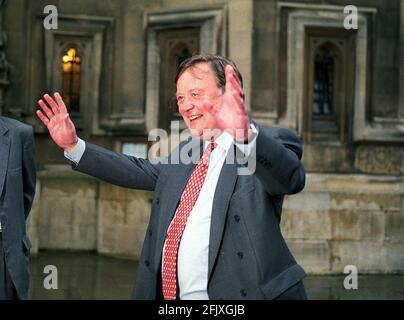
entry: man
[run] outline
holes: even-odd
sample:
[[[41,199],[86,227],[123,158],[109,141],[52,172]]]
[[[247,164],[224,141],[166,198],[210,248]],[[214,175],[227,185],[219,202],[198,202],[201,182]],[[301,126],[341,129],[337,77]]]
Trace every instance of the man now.
[[[250,122],[245,108],[241,76],[233,62],[223,57],[210,55],[196,55],[183,62],[179,68],[176,79],[176,94],[179,111],[194,138],[180,144],[177,150],[173,151],[165,163],[136,158],[112,152],[78,139],[74,126],[70,120],[65,106],[59,94],[55,94],[55,100],[47,94],[39,103],[43,113],[38,110],[37,115],[49,129],[52,138],[65,152],[66,156],[74,162],[74,169],[123,187],[153,190],[154,194],[151,216],[142,251],[133,295],[134,299],[306,299],[306,294],[302,282],[305,272],[295,261],[285,243],[279,227],[283,195],[299,192],[305,185],[305,173],[300,161],[302,150],[298,138],[289,130],[264,127]],[[256,169],[249,175],[239,174],[240,162],[226,160],[241,157],[249,162],[256,161]],[[197,158],[197,164],[183,161],[176,165],[176,154],[193,156],[202,148]]]
[[[31,244],[26,232],[26,220],[30,211],[35,192],[36,179],[35,154],[33,131],[31,127],[15,120],[0,116],[0,240],[0,300],[26,299],[28,294],[29,278],[29,256]]]

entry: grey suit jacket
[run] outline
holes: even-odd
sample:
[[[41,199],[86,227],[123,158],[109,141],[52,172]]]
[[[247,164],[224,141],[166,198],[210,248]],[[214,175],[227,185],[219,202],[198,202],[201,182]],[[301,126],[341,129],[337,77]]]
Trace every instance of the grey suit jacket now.
[[[36,177],[35,156],[35,151],[33,131],[31,127],[18,121],[4,117],[0,117],[0,219],[2,226],[2,235],[6,264],[19,298],[23,300],[27,298],[29,282],[29,253],[31,246],[30,241],[26,234],[26,219],[30,211],[35,192]]]
[[[303,189],[305,182],[305,172],[301,161],[302,149],[299,139],[290,130],[257,126],[259,131],[256,143],[256,169],[254,175],[237,175],[238,164],[225,163],[220,174],[214,198],[212,211],[209,250],[208,281],[208,294],[211,299],[271,299],[276,298],[303,279],[305,273],[292,256],[281,234],[280,225],[283,195],[296,193]],[[111,152],[88,143],[85,152],[75,169],[123,187],[154,190],[154,195],[150,220],[143,246],[133,293],[134,299],[157,299],[161,297],[161,267],[162,251],[166,233],[188,179],[196,164],[153,164],[149,161]],[[229,153],[236,153],[234,144]],[[185,148],[185,143],[180,143],[179,149]]]

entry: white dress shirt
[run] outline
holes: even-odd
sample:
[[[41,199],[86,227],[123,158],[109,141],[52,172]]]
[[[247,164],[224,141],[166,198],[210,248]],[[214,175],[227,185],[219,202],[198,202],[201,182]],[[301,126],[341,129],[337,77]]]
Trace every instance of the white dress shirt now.
[[[215,191],[221,170],[229,150],[234,141],[233,136],[224,131],[215,141],[217,144],[210,157],[208,171],[203,185],[198,198],[191,212],[181,239],[178,252],[177,265],[178,282],[180,290],[180,300],[208,300],[207,287],[210,227],[213,202]],[[65,156],[75,163],[79,162],[85,150],[85,142],[81,138],[75,148],[69,153],[65,152]],[[255,126],[251,123],[251,127],[254,133],[253,137],[248,144],[238,143],[234,144],[248,157],[255,146],[258,132]],[[209,142],[205,140],[204,149],[208,146]]]

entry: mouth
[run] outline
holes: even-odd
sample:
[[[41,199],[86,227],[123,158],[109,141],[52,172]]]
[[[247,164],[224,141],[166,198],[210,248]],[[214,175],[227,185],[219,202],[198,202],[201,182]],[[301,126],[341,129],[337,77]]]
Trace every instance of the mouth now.
[[[191,123],[197,120],[203,116],[201,115],[194,115],[187,118],[189,119]]]

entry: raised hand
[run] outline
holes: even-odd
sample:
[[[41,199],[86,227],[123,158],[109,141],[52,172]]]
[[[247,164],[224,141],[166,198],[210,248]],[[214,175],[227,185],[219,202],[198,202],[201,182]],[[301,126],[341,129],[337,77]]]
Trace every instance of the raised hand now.
[[[244,96],[242,88],[237,78],[235,71],[231,65],[227,65],[225,69],[226,82],[225,91],[222,97],[222,104],[215,106],[207,101],[202,106],[215,117],[219,129],[228,131],[234,137],[236,141],[242,142],[247,140],[253,133],[250,127],[250,121],[246,111],[243,96]]]
[[[44,100],[39,99],[38,104],[42,110],[37,110],[36,114],[48,129],[52,138],[57,145],[69,153],[76,145],[78,140],[75,127],[69,116],[67,109],[59,93],[54,93],[54,100],[50,95],[46,94],[43,96]],[[47,104],[43,101],[47,101]]]

